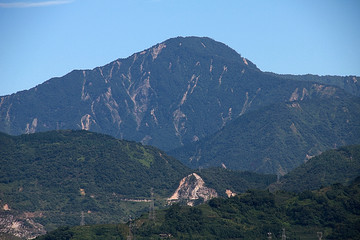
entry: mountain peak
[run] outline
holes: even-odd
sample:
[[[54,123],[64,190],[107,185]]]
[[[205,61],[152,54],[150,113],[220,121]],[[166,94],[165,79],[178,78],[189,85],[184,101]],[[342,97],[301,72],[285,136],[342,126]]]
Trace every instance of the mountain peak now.
[[[309,83],[294,81],[263,73],[250,61],[225,44],[206,37],[176,37],[155,45],[150,48],[132,55],[125,59],[118,59],[106,65],[89,70],[77,70],[59,78],[54,78],[29,90],[1,98],[0,103],[0,131],[13,134],[31,133],[59,129],[80,129],[94,131],[112,135],[118,138],[138,141],[144,144],[158,147],[165,150],[170,150],[203,138],[214,133],[238,117],[248,112],[273,103],[288,101],[295,89],[305,89]]]

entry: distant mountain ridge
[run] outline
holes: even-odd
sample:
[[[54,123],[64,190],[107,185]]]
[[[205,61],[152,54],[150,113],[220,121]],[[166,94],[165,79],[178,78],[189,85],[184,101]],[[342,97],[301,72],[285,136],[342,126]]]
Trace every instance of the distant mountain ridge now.
[[[329,75],[325,76],[321,76],[310,74],[301,75],[281,74],[270,73],[270,72],[266,74],[269,74],[275,76],[281,77],[285,79],[299,81],[317,82],[319,83],[336,86],[343,89],[347,92],[355,96],[360,96],[360,80],[359,76],[333,76]]]
[[[270,104],[288,101],[296,89],[309,89],[316,83],[310,82],[287,80],[282,77],[263,73],[252,62],[224,44],[208,38],[190,37],[179,37],[171,39],[124,59],[119,59],[104,66],[89,70],[76,70],[62,77],[51,79],[29,90],[1,97],[0,104],[0,131],[15,135],[61,129],[81,129],[104,133],[123,139],[133,140],[158,147],[165,150],[170,150],[188,143],[197,141],[217,131],[239,116],[248,112]],[[331,87],[330,91],[340,93],[339,89]],[[321,91],[328,91],[329,87],[324,87]]]
[[[360,176],[360,145],[352,145],[350,146],[346,146],[335,149],[329,150],[311,159],[293,170],[284,176],[277,182],[270,185],[269,190],[274,191],[281,190],[299,192],[319,189],[321,187],[330,186],[328,185],[339,183],[346,185],[350,184],[355,178]]]
[[[313,157],[328,149],[351,144],[360,144],[360,128],[359,124],[360,114],[360,98],[342,98],[330,96],[326,98],[319,97],[301,101],[303,91],[297,90],[293,96],[293,101],[271,105],[263,109],[250,112],[236,119],[214,134],[195,143],[189,144],[168,153],[192,168],[203,168],[223,165],[231,169],[283,175]]]

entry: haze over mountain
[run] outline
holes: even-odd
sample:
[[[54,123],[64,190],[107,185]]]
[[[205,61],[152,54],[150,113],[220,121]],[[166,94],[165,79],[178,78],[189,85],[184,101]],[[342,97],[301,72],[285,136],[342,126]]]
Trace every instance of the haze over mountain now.
[[[315,190],[321,187],[328,186],[332,184],[339,183],[347,185],[357,177],[360,176],[360,145],[353,145],[349,146],[346,146],[336,149],[329,150],[301,165],[284,176],[277,182],[268,187],[272,191],[280,190],[300,192],[304,191]]]
[[[239,121],[249,113],[261,109],[265,111],[270,105],[301,101],[329,101],[328,111],[326,104],[320,104],[321,109],[314,110],[332,115],[334,99],[349,99],[351,93],[358,94],[358,77],[344,77],[328,78],[314,76],[310,79],[305,77],[280,76],[275,74],[264,73],[251,62],[224,44],[208,38],[190,37],[177,37],[164,42],[124,59],[119,59],[104,66],[89,70],[75,70],[60,78],[53,78],[29,90],[1,97],[0,104],[0,131],[15,135],[61,129],[81,129],[104,133],[123,139],[131,140],[158,147],[164,150],[170,150],[199,141],[220,130],[234,120],[240,117]],[[258,171],[276,173],[281,166],[285,172],[301,163],[298,157],[278,159],[273,163],[273,157],[264,156],[257,160],[272,159],[268,163],[272,166]],[[321,145],[314,152],[322,151],[331,146],[323,138],[314,142],[307,143],[303,150],[310,151],[313,143]],[[333,142],[339,144],[355,144],[351,140],[357,136],[359,130],[348,128],[344,133],[340,128],[339,135],[346,135],[349,131],[353,133],[352,138]],[[249,140],[254,148],[259,137]],[[346,104],[351,100],[345,100],[345,109],[354,109]],[[344,88],[347,92],[339,88],[324,84],[328,83]],[[355,118],[354,112],[350,111],[347,116]],[[251,152],[263,151],[262,146],[257,146],[261,148]],[[254,165],[251,170],[263,168]],[[352,121],[345,126],[355,126]],[[237,168],[236,163],[227,165]],[[306,152],[301,152],[301,161]],[[305,126],[306,131],[310,131],[309,126]],[[233,163],[240,160],[232,158]],[[290,126],[278,126],[283,129]],[[276,112],[274,105],[271,109]],[[211,166],[207,162],[204,166]],[[248,131],[257,131],[255,128]],[[322,83],[312,82],[318,80]],[[258,112],[259,116],[264,113]]]
[[[250,112],[236,119],[214,134],[199,141],[169,152],[173,156],[180,160],[185,164],[193,168],[217,166],[225,166],[231,169],[245,170],[255,172],[284,174],[324,151],[340,146],[360,143],[360,98],[345,98],[334,95],[315,97],[305,100],[301,100],[300,91],[296,91],[294,95],[298,95],[298,99],[283,103],[271,105],[265,108]]]

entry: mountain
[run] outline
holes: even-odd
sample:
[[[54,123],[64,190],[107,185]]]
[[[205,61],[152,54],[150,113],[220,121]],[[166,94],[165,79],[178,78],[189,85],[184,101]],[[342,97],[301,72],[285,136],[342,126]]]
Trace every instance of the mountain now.
[[[269,74],[273,76],[281,77],[288,80],[303,81],[311,82],[315,82],[323,84],[335,86],[339,87],[343,89],[347,92],[355,96],[360,96],[360,78],[356,76],[331,76],[329,75],[325,76],[321,76],[310,74],[302,75],[280,74],[270,73],[270,72],[266,74]]]
[[[104,66],[89,70],[75,70],[64,76],[51,79],[29,90],[20,92],[0,98],[0,131],[13,135],[63,129],[83,129],[108,134],[117,138],[131,140],[158,147],[164,150],[170,150],[203,138],[217,131],[239,116],[268,105],[288,101],[298,94],[302,98],[309,98],[314,94],[320,96],[331,94],[339,96],[346,94],[334,87],[307,81],[288,80],[282,77],[261,72],[252,62],[224,44],[208,38],[190,37],[176,37],[168,40],[124,59],[118,59]]]
[[[360,176],[360,145],[353,145],[351,146],[345,146],[337,149],[329,150],[311,159],[304,164],[296,168],[281,178],[278,182],[271,185],[270,188],[272,191],[281,190],[301,192],[307,190],[314,190],[324,186],[328,186],[332,184],[339,183],[346,185],[350,184],[356,177]]]
[[[271,105],[262,109],[250,112],[239,117],[214,134],[195,143],[189,144],[168,153],[180,160],[185,164],[193,168],[215,166],[225,166],[229,168],[264,173],[271,173],[283,175],[315,156],[328,149],[349,144],[360,144],[360,98],[342,98],[330,96],[303,100],[299,90],[297,100]]]
[[[227,189],[237,193],[244,192],[250,188],[265,189],[268,185],[276,180],[276,176],[247,173],[222,169],[205,169],[197,173],[192,171],[180,162],[154,147],[117,139],[107,135],[81,130],[60,130],[15,136],[11,136],[0,132],[0,234],[10,234],[24,238],[33,238],[57,227],[67,225],[78,225],[83,217],[86,224],[127,222],[129,215],[136,216],[148,211],[152,198],[155,209],[162,209],[168,205],[169,198],[183,203],[198,204],[210,199],[218,195],[224,196]]]
[[[140,218],[127,223],[129,224],[84,226],[62,228],[36,239],[40,240],[71,239],[128,239],[132,237],[139,239],[219,239],[285,239],[360,239],[359,223],[360,211],[360,178],[356,178],[349,187],[337,184],[312,192],[308,191],[296,194],[283,192],[271,193],[267,191],[252,191],[227,199],[215,198],[204,204],[194,207],[175,205],[166,210],[156,211],[156,220],[149,220],[146,214]]]
[[[106,135],[84,131],[75,131],[63,130],[24,135],[15,137],[0,133],[0,199],[1,209],[0,214],[10,214],[21,219],[29,219],[41,224],[48,230],[61,225],[76,225],[80,223],[81,212],[85,213],[86,224],[107,223],[124,221],[128,219],[129,214],[136,215],[140,212],[148,211],[151,187],[153,189],[155,198],[160,199],[169,197],[177,187],[180,180],[191,171],[175,159],[169,157],[163,152],[151,146],[144,146],[138,143],[119,140]]]

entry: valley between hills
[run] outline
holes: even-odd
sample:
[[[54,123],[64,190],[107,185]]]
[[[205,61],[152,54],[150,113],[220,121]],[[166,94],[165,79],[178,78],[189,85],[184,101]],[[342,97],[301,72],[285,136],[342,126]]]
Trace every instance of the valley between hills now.
[[[360,85],[357,76],[280,75],[261,71],[256,65],[226,45],[209,38],[189,37],[176,37],[124,59],[118,59],[104,66],[89,70],[75,70],[64,76],[51,79],[31,89],[0,97],[0,239],[9,239],[142,239],[264,239],[271,232],[273,239],[279,239],[284,228],[289,239],[317,239],[316,232],[328,239],[360,239],[359,227],[360,125]]]

